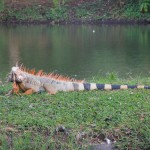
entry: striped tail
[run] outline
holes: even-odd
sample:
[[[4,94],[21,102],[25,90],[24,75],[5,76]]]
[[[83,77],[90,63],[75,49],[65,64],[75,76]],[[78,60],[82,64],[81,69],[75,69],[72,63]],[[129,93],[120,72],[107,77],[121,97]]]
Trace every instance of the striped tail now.
[[[110,90],[125,89],[150,89],[150,86],[138,85],[119,85],[107,84],[103,84],[89,83],[83,83],[84,89],[85,90],[97,90],[95,89],[102,90]],[[79,89],[80,91],[80,88]],[[83,91],[83,88],[82,89]]]

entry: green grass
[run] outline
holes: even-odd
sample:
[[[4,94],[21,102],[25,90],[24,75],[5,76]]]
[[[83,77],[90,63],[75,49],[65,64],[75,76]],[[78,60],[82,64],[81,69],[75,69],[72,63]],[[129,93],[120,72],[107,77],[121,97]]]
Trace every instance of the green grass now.
[[[102,91],[93,91],[75,92],[65,93],[61,92],[55,95],[48,95],[47,93],[28,95],[30,96],[15,95],[8,97],[3,94],[7,93],[11,88],[11,84],[1,84],[0,87],[0,149],[4,150],[7,149],[23,150],[28,149],[63,149],[61,150],[68,149],[88,149],[89,144],[102,142],[105,137],[116,141],[116,146],[118,149],[145,150],[150,148],[150,90],[140,90],[136,89],[130,90]],[[91,81],[102,83],[110,83],[145,84],[150,84],[150,78],[144,78],[138,77],[134,79],[128,79],[124,80],[120,79],[114,74],[109,74],[106,78],[98,77],[92,79]],[[62,132],[55,131],[58,126],[64,126],[66,130]],[[79,137],[79,133],[83,135]]]

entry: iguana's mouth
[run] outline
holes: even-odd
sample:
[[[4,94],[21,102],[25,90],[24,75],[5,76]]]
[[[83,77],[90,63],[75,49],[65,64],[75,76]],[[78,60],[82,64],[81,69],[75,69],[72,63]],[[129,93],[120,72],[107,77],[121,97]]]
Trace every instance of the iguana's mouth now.
[[[18,83],[22,82],[21,79],[17,78],[15,73],[11,73],[10,75],[9,73],[8,82],[14,82]]]

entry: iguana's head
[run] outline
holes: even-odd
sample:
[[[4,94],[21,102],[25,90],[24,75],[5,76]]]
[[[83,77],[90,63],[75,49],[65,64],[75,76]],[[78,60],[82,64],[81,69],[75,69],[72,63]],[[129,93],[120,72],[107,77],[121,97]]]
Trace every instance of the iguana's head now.
[[[8,81],[11,82],[22,82],[25,78],[25,77],[22,72],[19,68],[20,67],[15,66],[13,67],[12,68],[10,74],[9,72]]]

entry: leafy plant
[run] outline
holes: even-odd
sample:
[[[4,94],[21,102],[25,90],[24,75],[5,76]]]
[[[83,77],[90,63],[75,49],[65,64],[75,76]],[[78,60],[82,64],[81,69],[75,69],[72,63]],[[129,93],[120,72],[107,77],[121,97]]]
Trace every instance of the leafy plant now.
[[[56,19],[66,19],[67,17],[66,8],[62,7],[60,8],[56,7],[58,8],[51,8],[51,9],[46,11],[46,16],[45,14],[46,18],[47,19],[54,20],[54,19],[58,20]]]
[[[2,0],[0,2],[0,12],[4,10],[4,1]]]
[[[150,4],[150,0],[143,0],[145,1],[141,1],[140,4],[140,11],[143,13],[147,13],[149,10]]]
[[[89,11],[87,9],[81,8],[83,9],[76,9],[76,16],[80,18],[82,18],[88,16],[89,18],[90,14]]]

